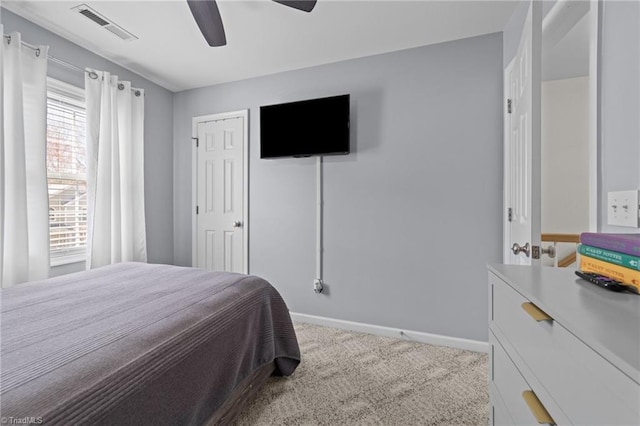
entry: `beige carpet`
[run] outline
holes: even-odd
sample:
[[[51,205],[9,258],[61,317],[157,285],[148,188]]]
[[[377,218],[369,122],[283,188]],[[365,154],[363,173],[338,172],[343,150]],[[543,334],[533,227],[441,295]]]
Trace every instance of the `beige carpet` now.
[[[295,327],[302,354],[302,363],[290,378],[272,378],[247,409],[240,414],[235,425],[403,425],[486,425],[488,421],[487,354],[430,345],[306,324],[297,323]]]

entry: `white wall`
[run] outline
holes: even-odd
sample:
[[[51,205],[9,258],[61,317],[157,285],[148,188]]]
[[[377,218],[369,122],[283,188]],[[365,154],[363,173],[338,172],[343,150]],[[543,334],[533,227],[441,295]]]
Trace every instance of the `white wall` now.
[[[282,294],[292,312],[476,340],[487,341],[487,303],[486,264],[501,260],[502,176],[502,37],[500,33],[352,60],[178,93],[174,103],[174,215],[175,262],[184,265],[191,265],[191,117],[250,108],[250,272],[267,278]],[[325,272],[328,294],[317,295],[312,291],[315,272],[315,159],[259,160],[259,106],[350,92],[352,155],[325,158],[324,218]]]
[[[578,234],[589,231],[589,77],[578,77],[558,80],[546,81],[542,82],[542,165],[541,229],[543,233],[561,233]],[[576,250],[575,243],[559,243],[556,247],[556,256],[559,261]],[[544,256],[542,260],[544,265],[554,265],[554,259]],[[551,243],[542,243],[546,246]]]
[[[588,132],[589,106],[589,77],[581,77],[542,82],[542,233],[568,233],[577,234],[589,231],[589,196],[588,192],[589,170],[589,136]]]

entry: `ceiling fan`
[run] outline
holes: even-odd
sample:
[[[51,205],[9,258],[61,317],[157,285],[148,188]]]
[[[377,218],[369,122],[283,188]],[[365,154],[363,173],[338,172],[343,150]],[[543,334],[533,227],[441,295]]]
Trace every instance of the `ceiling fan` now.
[[[226,45],[226,38],[222,21],[217,4],[215,0],[186,0],[198,26],[209,46],[222,46]],[[306,12],[311,12],[315,6],[317,0],[273,0],[273,1],[292,8]]]

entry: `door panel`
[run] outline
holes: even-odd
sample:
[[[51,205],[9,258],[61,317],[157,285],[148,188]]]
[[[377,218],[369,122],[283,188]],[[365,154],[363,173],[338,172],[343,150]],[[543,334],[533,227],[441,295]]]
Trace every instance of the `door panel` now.
[[[205,142],[198,145],[196,157],[197,195],[196,236],[197,262],[195,266],[213,270],[236,272],[244,272],[244,209],[244,177],[243,173],[244,161],[244,117],[231,118],[201,122],[197,125],[198,140]]]
[[[541,130],[541,35],[542,23],[541,2],[530,2],[528,14],[523,29],[517,53],[513,61],[507,68],[505,73],[507,97],[511,100],[511,112],[506,114],[505,149],[505,204],[510,213],[505,226],[505,263],[524,264],[539,263],[531,257],[531,246],[535,245],[540,246],[541,183],[540,178],[541,144],[540,138]],[[525,253],[513,254],[509,248],[515,243],[521,246],[529,243],[529,257]]]

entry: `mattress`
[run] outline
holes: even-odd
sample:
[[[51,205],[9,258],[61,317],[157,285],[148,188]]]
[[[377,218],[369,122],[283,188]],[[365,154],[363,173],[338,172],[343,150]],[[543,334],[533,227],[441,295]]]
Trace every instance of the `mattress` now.
[[[67,424],[127,424],[199,425],[205,423],[223,404],[239,383],[266,364],[275,363],[275,374],[291,375],[299,363],[300,353],[287,307],[278,292],[265,280],[254,276],[164,265],[122,263],[88,271],[15,286],[1,291],[0,338],[1,373],[0,398],[2,417],[18,419],[23,423]]]

